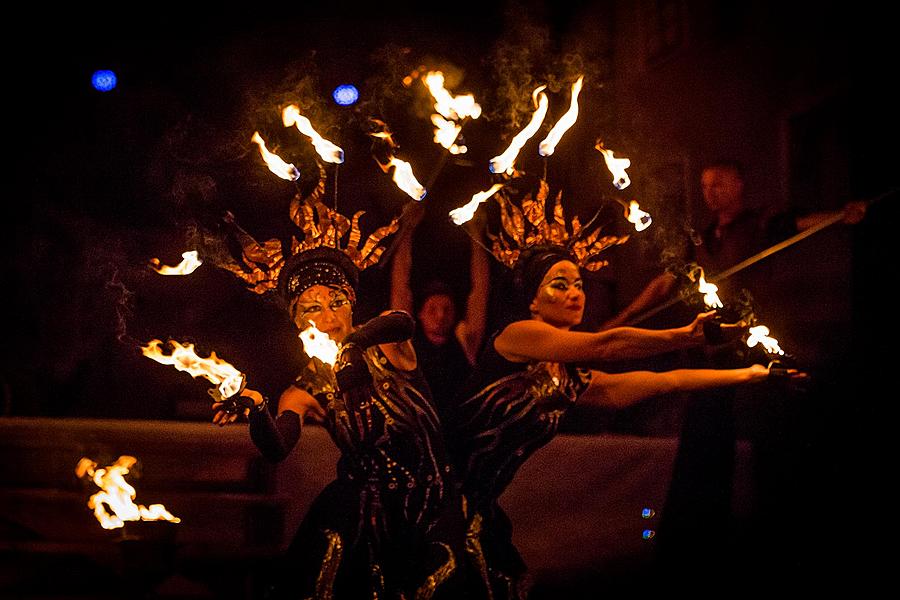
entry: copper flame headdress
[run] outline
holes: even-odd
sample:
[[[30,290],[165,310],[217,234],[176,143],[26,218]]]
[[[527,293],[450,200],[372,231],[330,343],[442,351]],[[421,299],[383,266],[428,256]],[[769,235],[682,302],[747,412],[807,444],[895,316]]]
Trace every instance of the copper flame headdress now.
[[[508,198],[502,191],[494,196],[500,205],[501,229],[496,235],[487,234],[492,241],[492,253],[498,261],[510,268],[514,268],[523,252],[528,249],[540,246],[557,246],[563,248],[574,257],[579,267],[592,271],[596,271],[609,263],[598,256],[604,250],[627,241],[629,236],[600,235],[600,227],[592,228],[592,222],[582,225],[577,215],[571,219],[571,224],[567,225],[561,202],[561,191],[555,198],[552,221],[547,220],[545,210],[549,187],[542,179],[536,194],[528,193],[520,202],[521,208]]]
[[[378,228],[360,245],[362,237],[359,221],[365,211],[358,211],[349,219],[323,203],[322,199],[325,189],[325,172],[320,164],[320,178],[315,188],[307,197],[299,193],[291,200],[289,211],[290,220],[303,231],[302,241],[292,236],[289,256],[284,256],[281,240],[271,239],[261,244],[244,231],[238,229],[238,240],[242,249],[241,263],[231,260],[221,266],[244,281],[252,291],[261,294],[277,288],[282,269],[291,258],[318,248],[328,248],[342,252],[357,269],[362,270],[377,263],[386,249],[378,243],[398,229],[398,218],[393,219],[388,225]],[[346,243],[342,245],[342,239],[350,232]]]

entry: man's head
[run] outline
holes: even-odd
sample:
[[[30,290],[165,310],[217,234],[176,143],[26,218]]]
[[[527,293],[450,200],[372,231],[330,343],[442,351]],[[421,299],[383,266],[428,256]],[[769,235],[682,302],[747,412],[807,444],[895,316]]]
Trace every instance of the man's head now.
[[[457,312],[453,292],[447,284],[439,281],[433,281],[426,286],[422,294],[422,299],[417,314],[418,321],[424,335],[433,344],[440,345],[446,342],[454,332],[454,328],[457,322]]]
[[[737,163],[723,161],[709,164],[703,170],[701,176],[701,183],[704,201],[708,208],[719,216],[720,222],[724,216],[727,220],[737,215],[744,207],[743,191],[744,183],[740,167]]]

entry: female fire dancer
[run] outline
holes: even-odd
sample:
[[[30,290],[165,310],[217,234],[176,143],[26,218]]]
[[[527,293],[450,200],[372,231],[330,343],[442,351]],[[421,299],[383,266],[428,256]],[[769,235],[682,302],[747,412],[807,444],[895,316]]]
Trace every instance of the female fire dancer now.
[[[603,361],[640,358],[704,343],[703,325],[714,313],[702,313],[688,326],[664,331],[622,327],[595,333],[570,331],[581,322],[586,301],[579,266],[597,266],[596,253],[618,240],[608,238],[570,236],[558,220],[552,227],[542,220],[543,204],[527,206],[524,200],[522,211],[499,196],[507,237],[495,236],[494,255],[513,270],[522,317],[489,338],[474,373],[450,407],[442,407],[442,419],[450,449],[459,473],[469,521],[467,545],[468,566],[483,583],[482,598],[522,598],[526,593],[525,565],[511,541],[511,525],[497,501],[526,459],[555,436],[561,416],[576,400],[611,407],[624,407],[658,394],[741,384],[767,379],[769,368],[759,365],[729,370],[683,369],[666,372],[633,372],[610,374],[589,367]],[[521,229],[533,218],[536,232],[527,236]],[[517,242],[531,239],[531,246],[517,247]]]
[[[302,331],[313,324],[342,346],[334,367],[313,357],[292,386],[280,396],[276,419],[271,418],[264,395],[246,388],[234,402],[216,402],[214,423],[231,423],[241,414],[248,415],[251,438],[264,456],[276,462],[285,458],[298,441],[304,416],[311,412],[324,415],[324,424],[341,452],[336,479],[321,492],[309,510],[289,548],[271,591],[276,598],[460,598],[458,561],[464,555],[465,524],[436,412],[410,341],[414,323],[408,314],[397,311],[385,313],[360,326],[353,325],[353,307],[356,299],[359,263],[330,241],[340,239],[321,222],[309,230],[325,244],[299,252],[285,261],[277,280],[279,292],[295,325]],[[316,206],[319,215],[343,218],[322,205]]]

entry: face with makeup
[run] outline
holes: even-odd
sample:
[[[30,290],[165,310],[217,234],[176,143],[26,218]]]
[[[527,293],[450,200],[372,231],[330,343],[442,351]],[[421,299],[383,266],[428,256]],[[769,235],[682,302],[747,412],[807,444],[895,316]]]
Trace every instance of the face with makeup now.
[[[290,313],[296,326],[301,330],[306,329],[312,320],[320,331],[324,332],[333,340],[339,343],[352,331],[352,305],[345,291],[339,288],[325,285],[313,285],[302,292],[291,304]]]
[[[544,276],[539,286],[536,294],[529,307],[534,318],[559,328],[567,329],[580,323],[583,317],[585,298],[582,281],[578,267],[569,260],[561,260],[553,265]]]

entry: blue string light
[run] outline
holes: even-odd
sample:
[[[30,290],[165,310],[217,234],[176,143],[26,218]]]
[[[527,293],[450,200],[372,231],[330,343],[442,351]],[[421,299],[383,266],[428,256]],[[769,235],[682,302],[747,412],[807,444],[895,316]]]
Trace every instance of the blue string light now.
[[[103,92],[110,91],[116,87],[117,81],[115,73],[110,70],[97,70],[92,74],[91,81],[93,87],[97,90]]]
[[[346,106],[354,104],[359,99],[359,93],[356,87],[350,84],[346,84],[336,87],[332,94],[335,102],[342,106]]]

